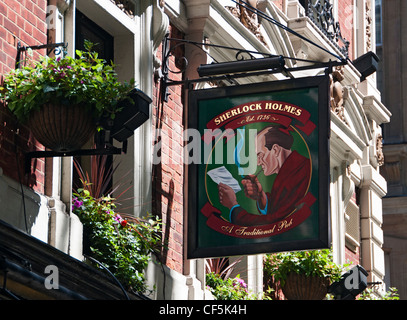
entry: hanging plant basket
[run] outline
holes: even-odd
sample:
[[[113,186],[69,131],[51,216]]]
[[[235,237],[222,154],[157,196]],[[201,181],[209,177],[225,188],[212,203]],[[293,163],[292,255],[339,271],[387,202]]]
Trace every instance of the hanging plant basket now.
[[[307,276],[303,274],[298,274],[291,271],[287,276],[284,286],[282,288],[285,297],[289,300],[322,300],[326,296],[330,282],[328,278],[316,276]]]
[[[32,112],[28,120],[28,125],[36,139],[47,148],[57,152],[68,152],[78,150],[95,134],[96,128],[95,122],[90,111],[86,113],[84,105],[71,105],[47,103],[42,106],[39,110]]]
[[[93,51],[94,44],[85,40],[85,51],[76,50],[76,58],[68,56],[43,57],[38,61],[28,61],[25,66],[21,66],[5,75],[3,83],[0,87],[0,99],[5,101],[8,107],[21,123],[28,121],[28,125],[36,139],[47,148],[60,153],[70,152],[79,150],[92,136],[96,131],[96,120],[102,117],[113,119],[118,111],[117,102],[134,88],[134,79],[121,84],[114,70],[114,64],[106,63],[103,59],[99,58],[97,52]]]

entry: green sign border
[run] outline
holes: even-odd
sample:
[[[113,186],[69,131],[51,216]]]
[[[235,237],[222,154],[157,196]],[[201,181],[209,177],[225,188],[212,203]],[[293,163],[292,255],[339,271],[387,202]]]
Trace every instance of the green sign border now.
[[[330,131],[329,76],[317,76],[304,78],[200,90],[190,90],[188,100],[188,129],[197,129],[203,137],[206,128],[220,128],[223,133],[226,127],[237,128],[242,127],[242,123],[234,124],[234,120],[255,114],[259,120],[264,113],[255,110],[256,102],[260,111],[267,102],[278,102],[292,106],[290,115],[286,110],[276,111],[284,118],[291,119],[290,130],[294,138],[293,150],[310,158],[312,165],[309,192],[313,196],[306,219],[293,227],[293,221],[288,219],[284,221],[285,225],[269,225],[270,228],[239,228],[228,221],[228,209],[216,203],[216,184],[207,177],[207,170],[220,164],[208,165],[202,148],[202,162],[189,164],[186,169],[188,175],[187,192],[188,227],[187,242],[187,259],[279,252],[285,251],[327,248],[331,245],[329,186],[329,135]],[[248,122],[246,128],[255,127],[260,129],[274,121],[269,117],[267,121]],[[308,118],[296,119],[300,112],[295,112],[296,107],[308,114]],[[224,165],[237,177],[237,167],[229,164]],[[219,218],[227,222],[219,230]],[[241,190],[238,196],[239,201],[244,203]],[[316,126],[307,132],[306,127],[311,124]],[[243,106],[253,104],[252,110]],[[229,229],[234,235],[223,231]],[[258,179],[267,179],[260,174]],[[250,206],[247,200],[245,205]]]

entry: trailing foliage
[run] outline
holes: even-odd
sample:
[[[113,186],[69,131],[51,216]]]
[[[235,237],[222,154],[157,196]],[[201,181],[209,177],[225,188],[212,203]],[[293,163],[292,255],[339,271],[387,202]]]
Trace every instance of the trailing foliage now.
[[[280,281],[281,286],[284,286],[287,275],[291,272],[308,276],[317,276],[329,278],[331,283],[339,280],[342,274],[344,269],[347,265],[342,266],[338,265],[333,262],[332,251],[328,249],[322,249],[324,250],[301,251],[285,252],[266,255],[264,261],[264,272],[269,276],[274,278],[274,281]]]
[[[110,270],[126,289],[138,292],[144,292],[146,288],[144,272],[150,258],[150,254],[159,249],[161,242],[161,224],[159,220],[151,218],[143,219],[123,219],[115,210],[114,199],[108,197],[104,197],[97,199],[91,196],[89,191],[81,187],[77,192],[73,194],[72,211],[78,215],[84,226],[85,233],[89,242],[91,252],[90,256],[102,263],[106,268]]]
[[[242,259],[242,257],[238,258],[238,259],[231,263],[230,264],[230,259],[226,257],[222,258],[213,258],[205,259],[205,265],[206,273],[210,273],[213,272],[214,274],[218,274],[223,280],[228,279],[236,266]]]
[[[382,292],[378,292],[373,288],[369,288],[362,292],[358,298],[356,299],[359,300],[397,300],[401,299],[399,297],[398,291],[395,287],[390,287],[388,291],[381,293]]]
[[[235,278],[231,278],[223,279],[220,275],[212,272],[206,274],[206,282],[208,290],[210,291],[217,300],[255,300],[256,298],[255,294],[250,294],[247,288],[247,284],[241,279],[239,275]]]
[[[95,118],[106,117],[113,118],[118,110],[117,104],[134,86],[133,80],[129,83],[120,83],[114,70],[115,65],[106,63],[103,59],[98,58],[98,53],[92,51],[94,46],[91,42],[85,41],[86,51],[76,50],[77,58],[68,56],[62,57],[44,57],[37,61],[31,62],[26,66],[22,66],[18,69],[13,70],[4,77],[4,87],[0,87],[0,98],[7,102],[9,108],[21,122],[26,120],[31,112],[38,109],[45,103],[54,102],[63,103],[68,105],[81,104],[94,114]]]
[[[246,282],[238,276],[234,278],[229,278],[237,265],[242,259],[242,256],[231,263],[229,257],[224,257],[222,258],[211,258],[205,260],[206,280],[207,288],[217,300],[249,300],[256,299],[256,295],[248,293]]]

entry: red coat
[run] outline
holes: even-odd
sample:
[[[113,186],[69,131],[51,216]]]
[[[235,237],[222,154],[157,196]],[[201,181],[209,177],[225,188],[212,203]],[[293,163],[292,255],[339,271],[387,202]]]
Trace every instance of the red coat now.
[[[267,210],[267,214],[255,214],[249,213],[241,207],[236,207],[231,214],[231,222],[235,224],[246,226],[266,225],[277,221],[283,219],[288,215],[294,211],[306,194],[309,186],[311,173],[311,161],[295,151],[293,151],[285,161],[279,171],[270,192],[266,192],[268,201]]]

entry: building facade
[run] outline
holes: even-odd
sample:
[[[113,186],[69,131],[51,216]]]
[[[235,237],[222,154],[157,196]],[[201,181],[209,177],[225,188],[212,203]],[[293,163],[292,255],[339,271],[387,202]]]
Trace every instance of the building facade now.
[[[406,179],[404,170],[405,164],[405,128],[404,123],[406,99],[403,93],[406,84],[403,74],[405,59],[403,53],[405,40],[404,31],[406,27],[403,18],[407,13],[405,3],[401,1],[376,1],[377,37],[377,51],[382,61],[381,66],[379,88],[382,93],[383,101],[392,113],[399,115],[398,119],[393,119],[390,125],[383,125],[385,163],[381,172],[388,182],[388,193],[383,202],[383,215],[384,245],[386,257],[386,267],[387,273],[386,280],[387,286],[397,287],[401,299],[406,299],[407,295],[406,280],[406,252],[405,248],[406,234],[406,224],[405,220],[406,206],[405,202],[406,196]],[[390,50],[391,46],[398,50]]]
[[[346,64],[334,68],[331,75],[330,170],[330,207],[333,249],[335,262],[342,264],[349,260],[361,265],[369,272],[368,282],[382,283],[377,286],[384,291],[385,264],[384,260],[382,198],[387,194],[387,185],[379,170],[383,162],[381,125],[390,121],[391,114],[381,101],[374,74],[365,76],[352,61],[376,49],[374,0],[303,1],[299,0],[249,1],[250,5],[264,13],[263,17],[230,0],[177,1],[59,0],[25,2],[26,6],[12,0],[1,3],[0,26],[0,74],[3,75],[14,67],[17,43],[27,46],[61,42],[67,43],[68,54],[72,55],[85,37],[107,44],[121,80],[135,79],[140,89],[153,99],[149,120],[136,130],[128,142],[127,153],[113,158],[121,163],[112,181],[115,185],[127,171],[132,172],[130,182],[120,188],[131,187],[131,199],[122,210],[139,217],[151,211],[163,220],[163,235],[166,245],[160,258],[162,265],[152,262],[147,271],[148,285],[153,288],[150,299],[212,299],[205,287],[205,259],[188,260],[186,256],[188,167],[185,163],[183,131],[187,128],[188,101],[183,79],[198,79],[197,67],[204,63],[236,61],[236,53],[222,47],[231,47],[252,52],[254,57],[259,57],[261,52],[289,57],[286,62],[290,68],[305,66],[306,60],[327,62],[338,57],[348,60]],[[0,201],[6,209],[1,211],[0,218],[8,226],[20,230],[77,260],[82,261],[82,227],[78,218],[70,211],[73,175],[72,157],[31,160],[31,174],[20,177],[25,152],[41,147],[31,136],[28,129],[13,123],[2,105],[0,131],[1,172],[0,177]],[[236,269],[253,291],[260,293],[263,289],[263,255],[244,256]],[[287,79],[284,74],[267,74],[228,81],[195,84],[194,89]],[[294,77],[315,76],[321,73],[320,68],[292,72]],[[158,129],[161,133],[160,162],[156,162],[154,156]],[[199,45],[179,45],[169,38],[193,42]],[[167,77],[180,83],[163,89]]]

